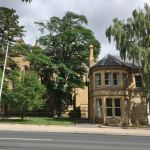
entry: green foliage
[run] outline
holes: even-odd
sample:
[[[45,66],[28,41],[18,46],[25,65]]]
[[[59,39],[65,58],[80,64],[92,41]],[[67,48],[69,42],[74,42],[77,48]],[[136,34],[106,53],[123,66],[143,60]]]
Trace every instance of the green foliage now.
[[[36,54],[34,52],[31,54],[34,59],[32,64],[39,72],[42,78],[42,80],[47,86],[49,93],[53,95],[53,101],[54,105],[53,108],[60,114],[65,106],[72,100],[72,95],[75,91],[75,88],[84,86],[83,76],[87,73],[87,68],[84,66],[88,65],[89,51],[89,45],[92,44],[94,45],[94,56],[96,60],[100,50],[100,44],[94,36],[93,32],[84,26],[88,23],[87,18],[83,15],[79,15],[75,13],[71,12],[67,12],[63,18],[53,17],[49,21],[45,23],[41,22],[36,22],[39,26],[39,28],[42,33],[46,30],[47,35],[42,36],[38,41],[42,48],[43,48],[43,52]],[[43,54],[46,55],[47,56],[43,56]]]
[[[13,83],[13,88],[11,92],[11,95],[12,105],[15,106],[15,109],[20,111],[22,113],[22,117],[23,117],[26,111],[37,110],[42,108],[44,104],[43,95],[45,92],[45,88],[41,83],[38,75],[37,74],[37,73],[31,71],[25,74],[19,73],[19,72],[15,70],[14,72],[13,70],[10,76]]]
[[[0,48],[3,44],[4,45],[8,42],[6,41],[14,42],[15,40],[15,38],[22,37],[23,35],[24,30],[23,29],[24,27],[19,25],[19,20],[18,22],[19,16],[15,14],[16,12],[15,10],[4,7],[0,7]]]
[[[19,25],[19,23],[18,19],[19,19],[18,15],[16,15],[16,11],[15,10],[4,7],[0,7],[0,67],[1,71],[3,69],[4,59],[5,55],[6,45],[8,41],[10,42],[9,51],[11,48],[11,46],[14,41],[15,43],[15,39],[18,38],[22,37],[23,35],[24,30],[23,29],[24,27]],[[10,68],[15,68],[16,66],[12,60],[8,59],[7,64],[6,72],[7,74],[8,65],[10,70]]]
[[[134,50],[136,49],[133,49],[135,45],[145,49],[149,47],[150,47],[150,28],[149,30],[150,22],[150,8],[148,4],[145,4],[144,10],[138,9],[140,10],[134,10],[132,13],[132,17],[128,18],[126,22],[118,20],[117,18],[113,20],[113,25],[109,26],[107,30],[106,31],[106,36],[107,36],[109,41],[111,41],[111,37],[113,36],[116,43],[116,48],[119,50],[122,57],[125,58],[126,56],[135,57]]]
[[[107,30],[106,31],[106,35],[110,43],[112,36],[116,43],[116,47],[120,52],[121,57],[125,59],[126,57],[130,57],[140,65],[142,65],[143,76],[146,93],[149,99],[150,99],[150,79],[149,81],[150,73],[150,6],[147,4],[145,4],[144,9],[136,9],[132,12],[132,16],[130,17],[125,21],[121,21],[117,19],[114,19],[113,21],[113,25],[109,26]]]

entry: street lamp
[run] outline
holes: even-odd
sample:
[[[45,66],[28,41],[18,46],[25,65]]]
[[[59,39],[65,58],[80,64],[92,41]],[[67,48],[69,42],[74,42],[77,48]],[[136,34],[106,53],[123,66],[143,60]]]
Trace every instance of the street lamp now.
[[[9,42],[8,40],[7,44],[5,56],[4,64],[2,76],[1,80],[0,91],[0,103],[1,105],[1,100],[3,87],[4,80],[6,67],[7,60],[8,54]],[[1,117],[2,115],[2,106],[1,108]]]

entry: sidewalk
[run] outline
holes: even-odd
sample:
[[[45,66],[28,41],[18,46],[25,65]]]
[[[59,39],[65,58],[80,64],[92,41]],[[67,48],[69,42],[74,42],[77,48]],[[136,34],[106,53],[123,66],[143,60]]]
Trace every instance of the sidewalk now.
[[[87,125],[67,126],[62,126],[44,125],[29,125],[11,124],[0,124],[0,131],[20,131],[43,132],[54,132],[77,133],[97,134],[103,134],[120,135],[126,135],[143,136],[150,136],[150,128],[145,128],[131,129],[133,128],[128,129],[124,129],[117,127],[100,127],[92,125]]]

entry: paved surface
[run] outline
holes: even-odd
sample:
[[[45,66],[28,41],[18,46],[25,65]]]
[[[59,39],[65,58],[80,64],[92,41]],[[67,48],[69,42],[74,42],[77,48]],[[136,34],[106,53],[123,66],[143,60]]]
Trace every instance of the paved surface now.
[[[28,132],[8,131],[0,131],[0,150],[52,150],[150,150],[150,137],[135,136],[131,136],[111,135],[94,134],[64,133],[58,133],[50,132],[52,133],[36,132]]]
[[[102,127],[100,128],[95,125],[91,124],[92,125],[88,124],[84,125],[85,124],[74,126],[61,126],[39,125],[21,125],[17,124],[11,125],[13,124],[0,124],[0,131],[24,131],[41,132],[51,132],[74,133],[80,133],[97,134],[103,134],[120,135],[126,135],[143,136],[150,136],[150,128],[146,128],[142,129],[143,128],[133,129],[126,129],[111,127]]]

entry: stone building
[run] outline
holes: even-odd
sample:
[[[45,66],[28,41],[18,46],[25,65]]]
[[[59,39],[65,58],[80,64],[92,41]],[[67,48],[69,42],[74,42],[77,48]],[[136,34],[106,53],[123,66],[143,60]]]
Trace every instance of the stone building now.
[[[89,118],[92,123],[101,123],[109,125],[124,125],[129,124],[127,125],[138,124],[147,124],[147,103],[143,93],[141,76],[139,70],[141,69],[135,64],[130,60],[122,61],[121,58],[113,56],[109,54],[108,54],[94,65],[93,64],[93,60],[90,56],[91,64],[92,68],[91,66],[89,73]],[[91,56],[93,55],[93,50],[90,50]]]

